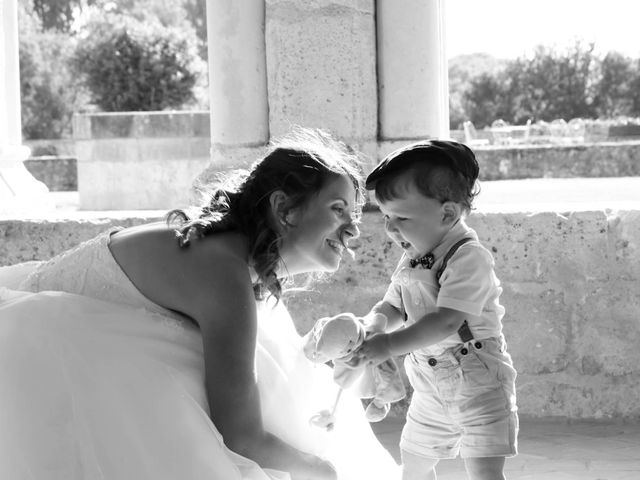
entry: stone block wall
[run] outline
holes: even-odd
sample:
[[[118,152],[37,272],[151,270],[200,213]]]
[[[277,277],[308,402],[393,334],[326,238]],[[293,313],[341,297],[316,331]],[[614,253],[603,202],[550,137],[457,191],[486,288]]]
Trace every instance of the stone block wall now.
[[[68,156],[42,156],[29,158],[23,162],[28,171],[38,180],[42,182],[48,187],[50,191],[77,191],[78,187],[77,180],[77,158]]]
[[[23,262],[47,260],[58,254],[115,226],[127,227],[160,220],[160,217],[131,216],[124,215],[118,218],[112,217],[106,217],[90,219],[40,220],[0,220],[0,266],[11,265]]]
[[[478,233],[481,240],[494,254],[497,272],[503,287],[502,302],[506,309],[504,332],[518,372],[518,403],[522,415],[532,417],[604,418],[609,417],[640,418],[640,352],[636,347],[640,339],[640,212],[615,212],[593,211],[561,215],[553,213],[473,214],[468,222]],[[302,332],[307,331],[317,318],[343,311],[364,315],[383,295],[400,252],[385,236],[379,213],[365,213],[361,238],[354,243],[355,259],[346,261],[337,273],[318,283],[309,292],[291,295],[287,303]]]
[[[636,141],[608,142],[573,145],[547,145],[541,146],[523,145],[504,147],[478,147],[474,148],[480,166],[481,180],[495,180],[537,178],[605,177],[640,176],[640,141]]]
[[[499,180],[535,178],[606,177],[640,176],[640,141],[627,141],[579,145],[555,146],[482,147],[474,149],[481,167],[481,180]],[[102,164],[108,172],[124,182],[122,187],[133,188],[123,176],[128,172],[136,175],[153,174],[162,177],[162,185],[153,189],[160,189],[166,192],[176,188],[174,180],[176,174],[190,177],[188,185],[195,178],[202,182],[210,181],[217,171],[240,167],[247,167],[264,153],[264,148],[234,148],[233,155],[221,150],[216,155],[221,159],[212,164],[205,154],[207,139],[202,138],[195,140],[188,135],[181,141],[178,132],[166,132],[167,139],[125,140],[113,140],[118,144],[131,146],[114,151],[115,146],[106,146],[103,141],[86,140],[85,148],[89,151],[88,144],[94,142],[94,148],[103,150],[106,158]],[[72,191],[78,188],[77,158],[71,156],[29,158],[24,165],[37,179],[45,183],[51,191]],[[367,152],[371,165],[393,150],[405,145],[407,141],[381,142],[372,147],[374,152]],[[193,164],[207,163],[208,167],[205,172],[175,171],[175,167],[188,167],[190,160],[180,159],[181,155],[185,156],[194,155]],[[166,154],[155,155],[158,145],[187,145],[184,152],[173,150]],[[139,149],[144,149],[146,144],[157,145],[140,156]],[[371,150],[370,141],[358,144]],[[101,176],[96,166],[90,167],[96,176]],[[132,161],[134,165],[122,165],[124,160]],[[139,191],[132,198],[135,203],[140,195]],[[180,190],[173,195],[184,195],[184,191]],[[158,171],[161,165],[167,172]],[[125,202],[121,197],[118,202]],[[160,208],[171,208],[167,205]]]
[[[501,298],[506,310],[504,332],[518,372],[518,401],[521,414],[526,417],[609,418],[640,419],[640,292],[640,211],[590,211],[562,215],[554,213],[472,214],[468,221],[495,256],[496,270],[504,290]],[[372,211],[364,214],[360,238],[353,242],[354,259],[346,258],[338,272],[314,283],[306,292],[288,294],[285,300],[301,334],[306,332],[317,318],[344,311],[363,315],[384,294],[389,277],[400,255],[400,250],[385,237],[380,213]],[[47,221],[0,221],[0,266],[31,260],[44,260],[114,225],[132,225],[150,221],[156,218],[124,216],[118,219]],[[406,401],[399,404],[395,411],[402,414]]]
[[[73,128],[78,162],[78,188],[81,210],[139,210],[166,209],[189,205],[193,199],[190,187],[197,176],[203,171],[210,161],[210,121],[208,112],[128,112],[114,113],[83,114],[74,116]]]

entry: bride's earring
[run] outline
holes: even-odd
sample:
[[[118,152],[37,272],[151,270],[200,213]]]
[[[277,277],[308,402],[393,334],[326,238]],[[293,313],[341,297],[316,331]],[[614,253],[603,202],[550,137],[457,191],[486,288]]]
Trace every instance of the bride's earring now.
[[[284,228],[288,228],[294,226],[289,222],[288,217],[289,216],[288,214],[281,217],[280,218],[280,223]]]

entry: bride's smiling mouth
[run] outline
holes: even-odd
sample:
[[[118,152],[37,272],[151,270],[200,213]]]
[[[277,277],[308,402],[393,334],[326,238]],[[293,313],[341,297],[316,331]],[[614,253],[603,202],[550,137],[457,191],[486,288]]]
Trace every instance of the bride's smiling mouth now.
[[[332,248],[337,254],[342,255],[343,251],[345,250],[345,246],[340,242],[336,240],[328,239],[327,238],[327,242],[331,249]]]

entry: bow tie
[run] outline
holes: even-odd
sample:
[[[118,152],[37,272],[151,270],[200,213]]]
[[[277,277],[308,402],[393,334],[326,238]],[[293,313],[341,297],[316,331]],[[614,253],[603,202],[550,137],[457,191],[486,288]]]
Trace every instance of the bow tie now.
[[[409,263],[410,263],[411,268],[415,268],[418,264],[423,268],[427,269],[431,269],[433,267],[435,260],[433,253],[429,253],[417,259],[411,259]]]

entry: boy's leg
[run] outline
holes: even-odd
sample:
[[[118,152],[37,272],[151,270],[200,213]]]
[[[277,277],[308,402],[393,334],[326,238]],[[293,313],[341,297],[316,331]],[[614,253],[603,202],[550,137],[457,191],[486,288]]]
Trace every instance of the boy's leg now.
[[[468,458],[464,459],[466,471],[470,480],[506,480],[503,472],[505,461],[505,457],[480,457],[478,458]]]
[[[437,478],[435,470],[435,467],[439,460],[437,459],[418,456],[401,450],[402,470],[402,480],[436,480]]]

